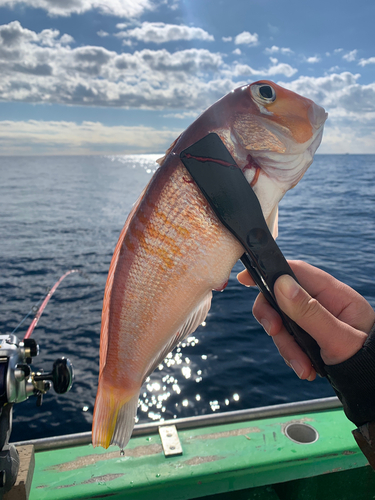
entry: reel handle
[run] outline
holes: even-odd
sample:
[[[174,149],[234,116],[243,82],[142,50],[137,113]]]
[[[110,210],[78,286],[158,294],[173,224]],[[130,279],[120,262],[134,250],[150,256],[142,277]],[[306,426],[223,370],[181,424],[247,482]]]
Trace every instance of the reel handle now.
[[[34,381],[52,381],[54,389],[57,394],[63,394],[67,392],[71,389],[73,383],[74,375],[73,366],[68,358],[63,357],[57,359],[53,364],[52,371],[48,373],[42,373],[34,375]]]

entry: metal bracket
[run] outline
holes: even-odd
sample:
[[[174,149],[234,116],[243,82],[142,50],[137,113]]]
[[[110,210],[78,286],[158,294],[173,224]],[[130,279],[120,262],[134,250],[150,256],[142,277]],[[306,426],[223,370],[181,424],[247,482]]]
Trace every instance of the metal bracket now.
[[[165,457],[169,457],[181,455],[183,453],[177,430],[175,425],[169,425],[167,426],[161,426],[158,428]]]

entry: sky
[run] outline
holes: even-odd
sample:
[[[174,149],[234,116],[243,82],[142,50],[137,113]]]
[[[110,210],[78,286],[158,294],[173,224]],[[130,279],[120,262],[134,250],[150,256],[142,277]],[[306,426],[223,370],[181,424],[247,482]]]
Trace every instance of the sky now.
[[[325,108],[330,113],[319,153],[375,154],[375,0],[50,0],[0,0],[0,155],[53,155],[163,153],[169,145],[202,111],[232,89],[257,80],[268,79],[311,99]]]

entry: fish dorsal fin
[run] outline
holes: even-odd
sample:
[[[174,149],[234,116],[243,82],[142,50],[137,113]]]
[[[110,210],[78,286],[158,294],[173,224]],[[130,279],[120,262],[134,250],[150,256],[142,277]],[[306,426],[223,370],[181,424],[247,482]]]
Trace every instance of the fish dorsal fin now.
[[[203,299],[192,312],[188,317],[177,333],[173,336],[170,341],[156,356],[151,362],[146,372],[144,379],[146,379],[165,358],[168,354],[171,351],[185,338],[190,334],[194,332],[197,328],[205,319],[211,306],[212,293],[210,290]]]
[[[278,235],[278,205],[276,205],[272,211],[266,222],[269,229],[274,239],[276,239]]]
[[[162,157],[156,160],[157,164],[158,163],[161,167],[164,162],[166,158],[171,152],[175,146],[182,134],[180,134],[172,143],[165,153],[166,154]]]
[[[99,374],[101,374],[105,366],[107,354],[108,342],[109,318],[109,313],[114,276],[120,251],[128,228],[131,221],[145,193],[147,186],[146,186],[131,210],[128,216],[124,226],[121,232],[113,254],[108,274],[103,301],[102,320],[100,340],[100,357]]]

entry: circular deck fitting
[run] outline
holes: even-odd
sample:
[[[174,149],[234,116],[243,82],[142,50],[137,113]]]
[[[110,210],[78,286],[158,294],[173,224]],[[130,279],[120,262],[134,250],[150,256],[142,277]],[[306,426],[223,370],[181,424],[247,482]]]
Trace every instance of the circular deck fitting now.
[[[303,423],[290,423],[285,427],[284,432],[285,436],[295,443],[302,444],[310,444],[315,442],[319,439],[319,435],[315,428],[310,425]]]

